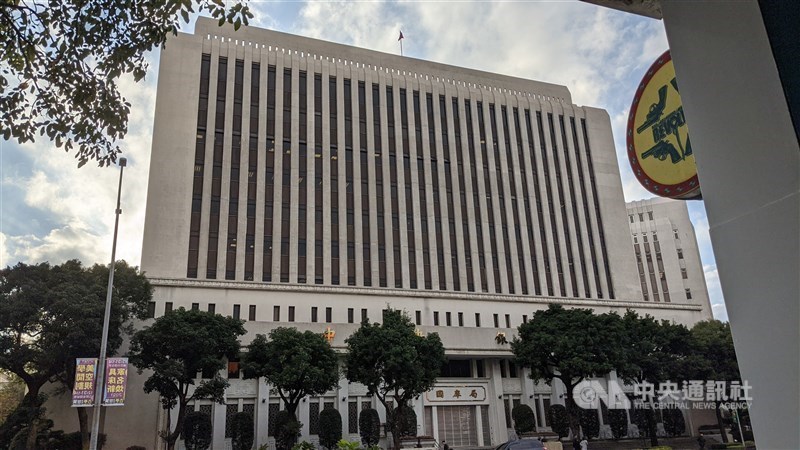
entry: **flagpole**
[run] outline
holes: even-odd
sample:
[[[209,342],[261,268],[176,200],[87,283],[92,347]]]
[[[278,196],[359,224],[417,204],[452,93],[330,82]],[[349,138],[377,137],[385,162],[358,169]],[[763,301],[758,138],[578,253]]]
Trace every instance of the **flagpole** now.
[[[403,51],[402,38],[400,41],[401,56],[403,56]]]

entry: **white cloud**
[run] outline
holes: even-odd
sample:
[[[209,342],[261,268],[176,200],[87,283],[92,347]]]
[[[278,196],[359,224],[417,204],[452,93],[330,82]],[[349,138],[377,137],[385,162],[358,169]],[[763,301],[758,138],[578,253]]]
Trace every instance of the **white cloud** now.
[[[703,269],[713,314],[716,319],[724,321],[728,320],[727,310],[726,309],[720,284],[718,271],[715,264],[704,265]]]

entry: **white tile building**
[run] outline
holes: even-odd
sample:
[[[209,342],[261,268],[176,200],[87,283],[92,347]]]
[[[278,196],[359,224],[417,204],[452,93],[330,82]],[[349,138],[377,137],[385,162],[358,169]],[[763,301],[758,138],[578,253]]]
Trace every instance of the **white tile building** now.
[[[560,402],[560,386],[536,385],[511,363],[510,347],[494,341],[498,331],[512,337],[518,325],[552,302],[604,312],[632,309],[689,325],[710,316],[707,299],[699,291],[690,299],[673,294],[669,302],[643,302],[608,116],[604,110],[574,105],[566,87],[423,61],[249,27],[234,31],[201,18],[194,33],[171,37],[161,55],[143,249],[142,266],[156,288],[153,315],[180,307],[209,310],[247,320],[243,344],[279,325],[336,333],[332,345],[338,352],[364,316],[378,322],[386,307],[405,309],[423,333],[439,332],[450,361],[435,390],[444,391],[443,399],[431,393],[414,402],[420,432],[456,447],[490,446],[506,441],[511,424],[506,410],[520,401],[533,407],[542,430],[548,428],[544,412],[549,404]],[[214,417],[214,448],[229,448],[225,417],[239,410],[253,411],[257,424],[256,445],[273,443],[268,425],[280,403],[263,381],[239,379],[236,362],[230,364],[226,405],[196,404]],[[108,410],[106,424],[112,449],[138,444],[155,449],[165,418],[155,395],[142,394],[143,376],[131,375],[127,406]],[[340,409],[346,438],[357,439],[357,413],[368,405],[386,414],[364,387],[342,380],[333,392],[301,402],[302,439],[315,441],[317,411],[327,406]],[[455,390],[477,394],[458,397]]]

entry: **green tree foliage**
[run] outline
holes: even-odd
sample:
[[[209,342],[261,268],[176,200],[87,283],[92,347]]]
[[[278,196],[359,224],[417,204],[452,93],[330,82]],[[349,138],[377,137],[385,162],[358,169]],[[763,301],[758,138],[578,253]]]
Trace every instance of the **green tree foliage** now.
[[[362,443],[365,448],[369,448],[378,445],[380,438],[380,427],[381,425],[378,411],[372,408],[363,409],[359,415],[359,431]]]
[[[570,431],[570,424],[566,409],[563,405],[557,404],[550,405],[550,422],[552,430],[559,435],[559,438],[563,438],[568,436]]]
[[[444,349],[438,334],[432,332],[426,336],[418,336],[415,332],[415,326],[402,311],[389,309],[384,312],[382,324],[371,324],[365,319],[358,330],[347,339],[346,375],[349,381],[361,383],[367,387],[369,395],[375,395],[388,410],[387,400],[393,400],[399,409],[408,405],[411,399],[431,389],[439,375],[441,366],[445,363]],[[397,427],[401,422],[395,419],[391,427],[394,447],[399,448],[401,432]]]
[[[206,398],[222,404],[224,391],[228,385],[227,380],[215,375],[211,380],[201,380],[190,395],[190,389],[195,383],[199,372],[216,373],[225,367],[224,358],[232,359],[238,356],[240,343],[238,337],[246,333],[240,320],[205,312],[180,308],[157,318],[152,325],[135,333],[131,341],[130,360],[141,374],[145,369],[153,371],[143,386],[146,393],[158,392],[162,406],[167,412],[166,430],[162,433],[169,450],[173,450],[176,442],[183,430],[183,423],[188,402]],[[176,405],[178,409],[175,430],[171,429],[170,411]]]
[[[276,414],[275,421],[275,437],[277,450],[287,450],[292,448],[301,432],[302,424],[291,414],[285,410],[281,410]]]
[[[617,368],[618,375],[627,382],[634,383],[650,383],[657,387],[663,382],[670,380],[685,365],[684,361],[690,349],[690,332],[685,326],[669,322],[665,320],[659,321],[648,315],[640,316],[634,311],[628,310],[622,319],[625,335],[624,339],[625,357]],[[652,446],[658,446],[658,439],[656,433],[656,422],[653,409],[647,408],[642,411],[644,428],[640,427],[640,431],[646,432],[650,439]]]
[[[100,265],[85,267],[76,259],[55,266],[45,263],[34,265],[19,264],[0,270],[0,368],[12,373],[25,383],[27,391],[22,403],[30,419],[40,415],[28,409],[40,407],[44,399],[40,395],[42,387],[49,382],[60,382],[65,389],[71,391],[74,385],[75,359],[79,357],[95,357],[99,355],[108,282],[108,267]],[[148,303],[152,297],[152,287],[141,272],[123,261],[116,262],[108,342],[108,355],[115,355],[125,336],[132,331],[131,318],[145,318]],[[83,438],[88,444],[89,432],[87,408],[76,408]],[[35,436],[31,433],[27,446],[33,449]],[[7,436],[7,432],[0,427],[0,436]],[[38,427],[28,427],[32,431]]]
[[[670,436],[681,436],[685,433],[686,429],[685,419],[681,410],[677,408],[667,408],[662,410],[663,421],[665,432]]]
[[[284,403],[286,409],[295,419],[298,404],[307,395],[321,395],[336,386],[339,380],[338,363],[336,354],[321,334],[309,331],[301,332],[294,328],[279,327],[269,332],[269,337],[260,334],[256,336],[248,347],[248,352],[243,356],[242,365],[245,379],[263,377],[276,391]]]
[[[229,22],[236,28],[253,16],[241,1],[227,2],[220,0],[151,0],[117,3],[58,0],[33,1],[1,0],[0,5],[0,92],[0,130],[4,139],[14,139],[21,143],[33,141],[36,134],[45,135],[67,151],[75,149],[80,167],[92,158],[102,166],[114,162],[120,150],[116,142],[126,135],[130,103],[118,92],[118,80],[122,74],[130,74],[136,83],[145,77],[148,66],[145,53],[163,45],[170,34],[177,34],[181,22],[189,23],[191,13],[206,11],[222,23]]]
[[[403,406],[391,411],[387,412],[387,423],[390,429],[396,429],[400,437],[411,437],[416,436],[417,428],[417,419],[415,411],[409,406]],[[399,421],[395,424],[395,420]]]
[[[514,424],[514,428],[517,434],[520,435],[534,431],[536,426],[534,413],[530,406],[523,404],[519,404],[512,409],[512,416]]]
[[[255,427],[253,415],[247,412],[239,412],[234,414],[231,420],[232,446],[232,450],[250,450],[253,446],[255,434]]]
[[[575,386],[585,379],[595,377],[603,377],[620,364],[624,357],[622,319],[615,314],[606,314],[596,315],[589,309],[566,309],[559,305],[550,304],[547,310],[536,311],[530,321],[519,326],[517,335],[511,343],[511,348],[516,358],[517,364],[531,369],[531,378],[535,380],[543,380],[549,384],[556,378],[565,385],[567,394],[565,401],[571,430],[574,436],[579,436],[578,408],[571,394]]]
[[[588,439],[599,437],[599,428],[600,428],[597,410],[593,409],[580,409],[579,419],[583,437],[584,436]]]
[[[626,410],[622,409],[609,409],[609,419],[611,431],[614,439],[619,439],[627,435],[627,426],[628,426]]]
[[[182,435],[184,440],[184,444],[187,450],[206,450],[211,447],[212,439],[212,423],[211,418],[208,414],[198,411],[188,411],[183,424],[183,431]]]
[[[334,408],[326,408],[320,412],[319,419],[319,441],[322,446],[328,449],[333,449],[342,437],[342,419],[339,411]]]

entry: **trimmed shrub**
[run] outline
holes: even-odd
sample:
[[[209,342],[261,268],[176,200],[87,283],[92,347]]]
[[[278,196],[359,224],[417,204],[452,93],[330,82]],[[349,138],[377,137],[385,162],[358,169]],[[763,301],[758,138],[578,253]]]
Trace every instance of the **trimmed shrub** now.
[[[290,450],[296,442],[297,438],[300,434],[302,424],[290,415],[288,411],[282,410],[275,415],[275,437],[277,450]]]
[[[609,419],[611,431],[614,439],[619,439],[627,435],[627,430],[628,424],[626,411],[623,409],[609,409]]]
[[[342,419],[339,411],[333,408],[327,408],[322,410],[319,415],[319,439],[320,445],[329,449],[333,449],[336,445],[338,441],[342,439]]]
[[[205,413],[197,411],[189,411],[184,419],[182,435],[187,450],[206,450],[211,447],[212,439],[212,426],[211,417]]]
[[[380,428],[381,424],[378,412],[375,409],[369,408],[361,410],[359,417],[359,431],[362,444],[367,448],[378,445],[380,438]]]
[[[569,424],[569,420],[565,406],[558,404],[550,405],[550,422],[552,430],[559,435],[559,438],[563,438],[568,436],[570,431]]]
[[[596,409],[579,409],[579,422],[584,436],[588,439],[599,437],[599,423],[598,414]]]
[[[417,419],[415,411],[411,407],[403,406],[404,407],[399,407],[387,413],[387,426],[389,431],[393,430],[394,426],[393,426],[395,419],[399,420],[399,434],[401,438],[403,437],[416,436],[417,428]]]
[[[232,446],[233,450],[249,450],[252,448],[254,440],[254,420],[252,414],[245,412],[237,412],[231,419],[231,428]]]
[[[518,435],[531,432],[535,430],[535,417],[532,409],[527,404],[521,404],[514,407],[512,411],[512,415],[514,424],[514,429]]]
[[[685,420],[682,411],[676,408],[662,409],[662,416],[665,432],[670,436],[680,436],[684,434],[686,430]]]

